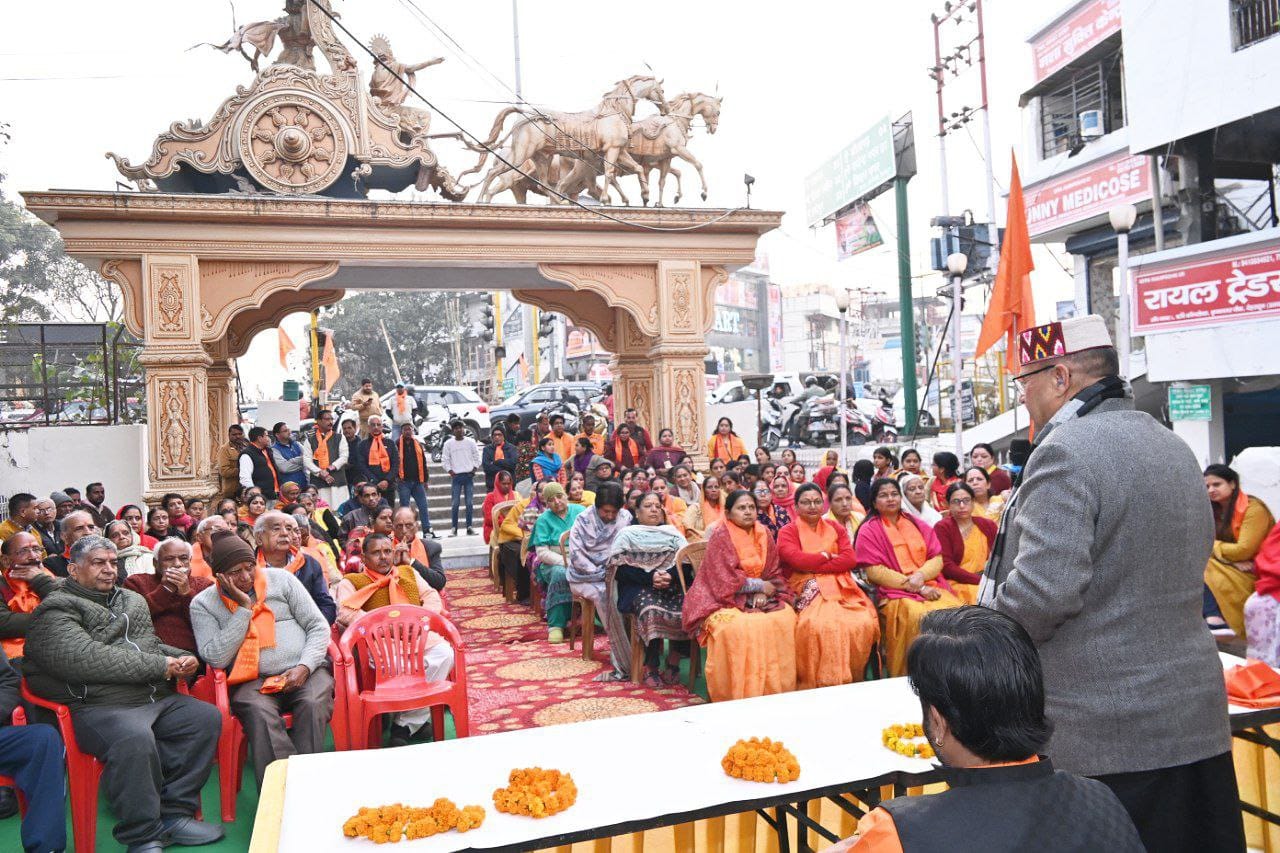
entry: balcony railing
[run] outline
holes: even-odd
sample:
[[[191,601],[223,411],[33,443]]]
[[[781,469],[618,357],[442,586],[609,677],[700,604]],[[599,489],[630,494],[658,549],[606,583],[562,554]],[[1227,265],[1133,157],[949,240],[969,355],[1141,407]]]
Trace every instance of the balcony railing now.
[[[1234,50],[1239,50],[1280,33],[1280,0],[1231,0]]]

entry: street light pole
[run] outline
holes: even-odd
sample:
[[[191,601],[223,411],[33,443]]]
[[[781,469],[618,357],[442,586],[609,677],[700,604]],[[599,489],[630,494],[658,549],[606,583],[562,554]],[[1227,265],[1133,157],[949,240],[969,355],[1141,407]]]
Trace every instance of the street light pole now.
[[[847,379],[848,362],[847,351],[847,315],[850,299],[848,290],[838,290],[836,294],[836,302],[840,318],[840,388],[837,397],[838,406],[836,412],[840,422],[841,449],[840,458],[840,464],[847,466],[847,421],[845,408],[848,404],[847,395],[848,384]]]
[[[947,259],[947,267],[951,276],[952,288],[952,326],[953,414],[955,434],[956,454],[958,459],[964,459],[962,394],[963,374],[961,319],[963,292],[963,275],[967,266],[967,255],[957,252],[949,255]]]
[[[1119,278],[1118,287],[1118,304],[1116,330],[1116,345],[1119,358],[1121,378],[1130,379],[1131,359],[1130,306],[1128,264],[1129,234],[1137,219],[1137,209],[1133,204],[1114,207],[1109,213],[1110,222],[1117,235],[1117,249],[1118,253],[1117,274]],[[1156,228],[1161,227],[1157,221]]]

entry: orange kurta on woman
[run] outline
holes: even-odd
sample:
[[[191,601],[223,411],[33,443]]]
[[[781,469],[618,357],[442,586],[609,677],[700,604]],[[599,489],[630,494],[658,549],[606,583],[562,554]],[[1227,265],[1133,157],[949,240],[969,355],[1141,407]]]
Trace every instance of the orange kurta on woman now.
[[[931,610],[959,606],[963,603],[952,593],[948,581],[940,575],[943,565],[938,538],[926,523],[916,517],[900,512],[901,496],[896,483],[889,479],[876,482],[871,497],[872,505],[868,518],[859,529],[855,545],[856,564],[865,570],[868,580],[879,588],[887,663],[891,676],[905,675],[907,650],[918,632],[920,619]]]
[[[781,569],[795,597],[795,606],[798,613],[796,639],[798,689],[831,686],[860,681],[872,650],[879,638],[879,623],[875,607],[851,575],[856,561],[851,541],[840,523],[822,517],[821,490],[808,484],[797,491],[797,507],[801,516],[780,530],[777,541]]]
[[[789,604],[792,596],[779,570],[777,550],[764,527],[754,521],[754,502],[743,492],[726,511],[726,520],[710,529],[705,558],[684,600],[683,619],[684,630],[706,648],[705,674],[711,701],[722,701],[790,691],[796,689],[795,613]]]

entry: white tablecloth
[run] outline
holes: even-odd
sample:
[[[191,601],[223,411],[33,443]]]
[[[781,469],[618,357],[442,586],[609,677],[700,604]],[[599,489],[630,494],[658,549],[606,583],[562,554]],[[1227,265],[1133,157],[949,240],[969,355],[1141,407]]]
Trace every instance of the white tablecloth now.
[[[524,844],[552,836],[738,804],[744,812],[762,798],[801,793],[875,779],[894,772],[924,773],[933,763],[897,755],[881,746],[881,731],[890,724],[920,720],[919,704],[904,677],[604,720],[510,732],[400,748],[293,756],[289,761],[280,849],[286,853],[349,849],[341,833],[342,823],[360,807],[398,802],[425,807],[443,795],[460,806],[478,804],[487,810],[483,827],[465,834],[451,832],[414,842],[411,849],[431,853]],[[535,765],[571,772],[580,791],[577,803],[563,813],[541,820],[498,813],[492,805],[492,791],[505,785],[510,769]],[[746,782],[726,776],[718,763],[735,740],[754,736],[782,739],[802,765],[800,780],[784,785]],[[1243,663],[1241,658],[1221,653],[1224,668]],[[1251,711],[1231,706],[1232,714]]]
[[[483,827],[464,834],[451,832],[414,842],[411,849],[431,853],[524,844],[550,836],[593,829],[878,778],[893,772],[927,772],[931,762],[898,756],[881,745],[881,732],[888,724],[920,720],[919,704],[904,678],[900,678],[652,713],[390,749],[294,756],[289,761],[280,849],[289,853],[348,848],[340,827],[359,808],[396,802],[427,807],[438,797],[447,797],[460,806],[478,804],[487,809]],[[510,769],[535,765],[570,772],[580,790],[577,804],[556,816],[537,820],[498,813],[492,805],[493,790],[505,786]],[[784,785],[745,782],[725,775],[719,761],[736,740],[754,736],[781,739],[802,764],[800,780]]]

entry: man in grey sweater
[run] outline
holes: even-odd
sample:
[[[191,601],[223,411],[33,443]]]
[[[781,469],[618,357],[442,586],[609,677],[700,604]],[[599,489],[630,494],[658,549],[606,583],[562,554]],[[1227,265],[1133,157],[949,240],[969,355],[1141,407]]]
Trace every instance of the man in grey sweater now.
[[[1019,386],[1036,429],[1036,443],[1003,516],[981,589],[979,602],[1011,616],[1025,628],[1037,646],[1044,668],[1047,714],[1055,726],[1047,751],[1057,768],[1104,781],[1125,805],[1149,851],[1244,850],[1222,666],[1201,616],[1203,571],[1213,542],[1213,523],[1198,464],[1187,444],[1135,406],[1102,318],[1091,315],[1029,329],[1018,336]]]
[[[229,668],[230,707],[244,728],[252,752],[256,778],[260,788],[267,766],[274,760],[321,751],[334,703],[334,680],[325,662],[330,633],[329,624],[303,585],[288,571],[258,567],[254,551],[231,531],[215,533],[209,561],[215,577],[215,585],[196,595],[189,611],[200,657],[213,667]],[[282,714],[293,714],[293,727],[286,730]]]

